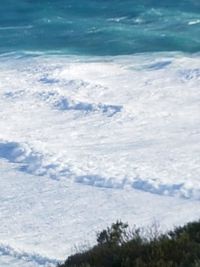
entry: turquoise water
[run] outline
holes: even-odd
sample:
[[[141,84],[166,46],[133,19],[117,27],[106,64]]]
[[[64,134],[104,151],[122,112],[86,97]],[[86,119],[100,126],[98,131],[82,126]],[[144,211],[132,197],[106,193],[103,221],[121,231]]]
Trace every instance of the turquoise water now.
[[[2,0],[0,8],[0,53],[16,51],[41,51],[45,52],[73,54],[96,55],[125,55],[143,52],[172,51],[179,51],[192,53],[200,51],[200,0],[168,0],[164,1],[148,0],[83,0],[79,1],[75,0],[6,0]]]

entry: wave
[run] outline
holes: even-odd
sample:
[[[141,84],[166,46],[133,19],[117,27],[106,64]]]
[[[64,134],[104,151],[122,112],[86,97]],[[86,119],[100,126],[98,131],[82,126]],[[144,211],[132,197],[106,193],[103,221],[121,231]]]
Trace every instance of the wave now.
[[[25,25],[23,26],[8,26],[0,27],[0,31],[3,30],[1,31],[8,30],[17,30],[26,29],[30,29],[34,27],[31,25]]]
[[[199,149],[196,145],[199,141],[199,81],[200,77],[199,54],[189,55],[175,53],[163,53],[143,54],[121,57],[86,57],[54,55],[26,56],[7,55],[2,58],[0,65],[1,91],[0,104],[2,108],[0,127],[5,130],[1,132],[0,157],[16,164],[21,171],[40,176],[44,175],[56,180],[65,179],[92,186],[111,188],[121,188],[129,187],[157,194],[199,199],[199,165],[198,161]]]
[[[195,25],[200,23],[200,20],[198,18],[197,20],[193,20],[188,22],[188,25]]]
[[[37,264],[37,266],[50,267],[55,267],[55,266],[58,262],[58,261],[54,259],[50,259],[42,256],[38,254],[30,253],[22,251],[16,250],[13,248],[9,246],[4,244],[0,244],[0,256],[8,256],[13,258],[19,261],[27,262],[31,262]]]
[[[145,1],[135,1],[125,0],[122,5],[119,1],[115,1],[113,10],[113,1],[95,2],[91,4],[91,0],[84,0],[84,6],[78,3],[73,1],[69,3],[51,1],[44,3],[35,3],[31,5],[24,0],[20,2],[12,5],[5,3],[4,7],[0,9],[1,25],[0,29],[1,33],[0,40],[0,53],[12,51],[28,50],[37,51],[61,51],[65,54],[90,55],[127,55],[141,52],[166,51],[179,51],[191,53],[199,52],[199,35],[198,21],[200,20],[199,13],[200,7],[198,1],[186,1],[179,3],[173,3],[169,1],[162,2],[154,1],[149,2]],[[19,12],[13,12],[13,10],[19,10]],[[10,14],[12,14],[12,20],[10,20]]]
[[[36,152],[27,145],[25,144],[21,145],[17,143],[13,142],[4,142],[0,144],[0,158],[6,159],[12,163],[18,164],[18,170],[24,172],[38,176],[47,176],[52,179],[57,180],[63,179],[74,180],[74,182],[81,184],[105,188],[112,188],[121,189],[129,187],[142,191],[149,192],[154,194],[170,196],[177,196],[182,197],[188,199],[200,199],[200,188],[195,185],[195,188],[191,187],[191,181],[180,182],[175,184],[165,181],[165,179],[158,181],[160,180],[149,178],[131,177],[127,178],[117,179],[114,177],[102,177],[97,174],[89,175],[78,175],[68,166],[63,164],[63,162],[51,162],[52,159],[47,159],[48,157],[38,152]]]

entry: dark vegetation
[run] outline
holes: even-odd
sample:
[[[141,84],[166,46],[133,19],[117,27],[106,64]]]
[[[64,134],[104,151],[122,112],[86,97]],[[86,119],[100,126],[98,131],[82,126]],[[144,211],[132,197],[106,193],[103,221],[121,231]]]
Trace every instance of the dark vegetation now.
[[[172,231],[165,234],[160,233],[159,235],[156,229],[150,229],[145,232],[141,229],[136,229],[130,230],[127,224],[118,221],[110,227],[97,234],[97,244],[93,247],[83,252],[81,252],[69,257],[64,264],[58,265],[58,267],[200,267],[200,221],[196,222],[190,223],[182,227],[179,227]]]

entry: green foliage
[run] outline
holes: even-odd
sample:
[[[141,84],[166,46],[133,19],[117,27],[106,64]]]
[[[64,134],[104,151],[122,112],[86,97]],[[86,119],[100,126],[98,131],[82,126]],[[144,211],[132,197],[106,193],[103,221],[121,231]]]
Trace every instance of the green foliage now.
[[[110,227],[97,234],[97,245],[85,252],[76,254],[68,258],[60,267],[200,267],[200,222],[189,223],[183,227],[176,228],[175,230],[168,233],[167,234],[153,235],[152,238],[147,238],[141,234],[141,229],[135,229],[130,231],[127,224],[118,221]]]
[[[115,222],[117,223],[112,224],[112,226],[111,227],[106,229],[99,233],[97,233],[97,241],[99,245],[108,244],[111,246],[121,245],[125,242],[126,238],[127,231],[126,231],[128,227],[128,224],[123,223],[120,221]]]

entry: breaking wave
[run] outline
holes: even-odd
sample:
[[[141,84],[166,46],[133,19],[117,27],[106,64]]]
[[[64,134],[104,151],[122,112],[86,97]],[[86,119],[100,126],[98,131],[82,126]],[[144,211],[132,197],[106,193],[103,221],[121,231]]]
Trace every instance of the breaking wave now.
[[[55,267],[55,265],[59,262],[56,260],[47,258],[42,256],[38,254],[33,254],[22,251],[16,250],[13,248],[9,246],[2,244],[0,244],[0,256],[7,256],[11,257],[20,261],[21,260],[24,262],[30,262],[34,263],[39,267],[39,266],[48,267]]]
[[[72,56],[40,55],[31,56],[9,55],[1,56],[0,72],[1,84],[1,120],[0,125],[3,130],[0,135],[0,157],[16,164],[21,171],[40,176],[45,175],[57,180],[65,178],[87,185],[110,188],[119,188],[130,187],[152,193],[157,194],[199,199],[199,164],[198,160],[199,150],[198,144],[199,140],[199,114],[200,97],[199,82],[200,74],[199,55],[190,56],[178,53],[155,53],[121,57],[106,57],[96,58]]]

